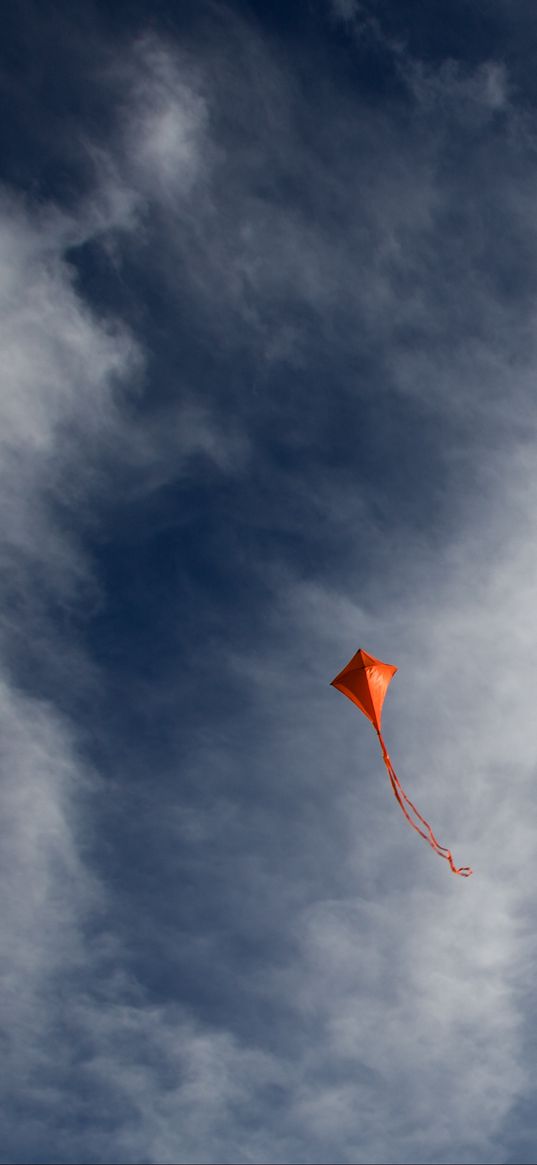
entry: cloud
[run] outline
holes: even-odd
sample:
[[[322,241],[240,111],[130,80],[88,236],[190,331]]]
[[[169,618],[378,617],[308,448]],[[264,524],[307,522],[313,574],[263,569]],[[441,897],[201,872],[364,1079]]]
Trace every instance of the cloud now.
[[[504,61],[487,60],[475,68],[464,68],[460,63],[450,60],[443,63],[439,70],[434,72],[420,61],[414,61],[408,57],[407,68],[407,78],[412,90],[420,105],[444,104],[444,108],[449,105],[462,107],[465,115],[475,121],[476,116],[489,117],[496,115],[510,105],[509,112],[516,117],[516,112],[509,100],[509,81]]]
[[[360,12],[361,6],[358,0],[331,0],[331,4],[335,15],[343,21],[350,21]]]
[[[4,257],[2,272],[4,377],[0,406],[1,425],[2,543],[4,573],[32,564],[52,577],[58,589],[75,579],[81,563],[75,544],[62,535],[61,524],[54,519],[54,505],[75,505],[92,483],[96,450],[115,438],[120,425],[117,399],[121,383],[138,376],[139,352],[127,330],[114,320],[99,322],[77,294],[73,272],[64,256],[69,223],[58,214],[34,213],[4,194],[0,224]]]
[[[327,79],[314,115],[287,65],[248,27],[231,22],[222,49],[141,38],[119,70],[107,139],[91,143],[96,177],[75,210],[39,208],[12,195],[1,204],[7,390],[0,403],[5,663],[0,705],[5,753],[6,958],[13,1095],[4,1132],[7,1159],[35,1159],[50,1145],[57,1160],[246,1161],[499,1161],[509,1156],[512,1108],[531,1086],[534,1059],[524,1039],[532,1024],[533,904],[526,873],[532,857],[534,585],[533,266],[533,164],[525,152],[526,128],[503,65],[409,73],[410,108],[373,108]],[[386,733],[402,782],[459,860],[475,866],[475,878],[460,884],[406,826],[388,792],[373,734],[327,683],[359,643],[401,666],[386,708]],[[176,529],[192,521],[192,557]],[[77,722],[72,702],[82,688],[87,700]],[[83,611],[89,594],[102,619]],[[151,540],[169,522],[173,537]],[[136,554],[124,532],[135,529]]]
[[[522,172],[529,130],[523,114],[510,99],[510,81],[504,63],[489,59],[473,70],[448,61],[435,71],[405,53],[398,68],[411,100],[409,110],[389,117],[379,108],[358,117],[349,98],[327,92],[313,141],[300,132],[308,112],[283,62],[276,61],[253,31],[230,20],[225,30],[241,64],[241,76],[230,70],[228,39],[208,44],[204,67],[192,49],[178,51],[172,43],[141,39],[124,74],[128,94],[115,163],[135,191],[141,208],[140,258],[164,284],[172,301],[183,288],[176,309],[211,332],[223,358],[238,352],[251,358],[256,389],[265,384],[274,364],[300,369],[313,345],[319,358],[366,361],[378,346],[387,356],[380,387],[398,388],[451,412],[467,407],[452,385],[468,383],[470,365],[484,389],[471,385],[472,408],[490,402],[504,376],[503,353],[517,360],[533,340],[531,303],[506,296],[501,288],[509,266],[515,264],[523,294],[530,275],[533,229],[521,202],[526,200],[531,166],[515,187],[510,175]],[[490,193],[489,216],[498,220],[497,250],[484,256],[485,229],[478,196],[485,182]],[[460,165],[446,171],[442,151],[448,134],[459,140]],[[492,132],[476,151],[472,133],[482,134],[488,122]],[[430,353],[443,351],[440,369],[429,363]],[[489,284],[486,288],[480,274],[486,260]],[[459,363],[456,374],[445,368],[452,359]],[[460,229],[449,227],[455,208]]]
[[[0,214],[3,386],[0,398],[0,445],[2,598],[0,715],[2,722],[2,822],[5,898],[2,926],[4,954],[3,981],[7,1083],[13,1114],[22,1103],[32,1115],[22,1135],[18,1117],[4,1127],[7,1156],[38,1155],[52,1140],[66,1159],[73,1155],[73,1122],[86,1120],[80,1095],[64,1135],[58,1133],[55,1114],[64,1097],[69,1072],[84,1091],[84,1067],[77,1076],[80,1041],[95,1041],[94,1060],[104,1059],[109,1040],[123,1028],[126,1016],[115,1003],[111,961],[118,956],[116,941],[107,924],[108,892],[92,863],[96,802],[104,793],[102,777],[87,759],[83,730],[69,719],[78,700],[95,699],[103,675],[82,644],[81,623],[108,601],[87,543],[110,500],[144,495],[194,468],[196,459],[220,472],[237,473],[246,448],[237,424],[221,434],[210,408],[193,404],[188,388],[178,394],[165,418],[153,415],[146,428],[136,415],[143,395],[146,357],[144,345],[114,311],[95,311],[81,289],[79,255],[93,248],[112,263],[121,263],[121,249],[143,219],[143,182],[134,185],[121,175],[122,156],[115,161],[98,142],[92,150],[99,179],[73,210],[33,203],[12,190],[1,193]],[[177,126],[144,111],[147,150],[139,165],[162,169],[162,188],[175,189],[168,147],[184,164],[188,149]],[[102,1004],[81,1002],[95,991],[95,983],[107,984],[113,1000],[110,1033],[96,1038],[93,1031]],[[136,1103],[125,1083],[129,1105]],[[107,1083],[105,1067],[96,1073]]]
[[[315,848],[322,879],[340,892],[291,911],[300,949],[286,969],[266,973],[270,984],[294,1004],[308,1029],[307,1047],[301,1049],[287,1118],[310,1131],[315,1159],[325,1160],[336,1137],[340,1161],[505,1159],[511,1108],[528,1087],[531,1073],[525,1051],[526,996],[520,989],[533,958],[532,891],[525,876],[532,849],[531,813],[535,747],[532,718],[535,553],[526,533],[533,513],[534,476],[523,453],[512,466],[507,494],[505,464],[499,464],[494,495],[479,503],[463,528],[424,571],[423,557],[390,560],[398,575],[397,597],[390,601],[382,574],[360,606],[347,580],[334,593],[305,584],[290,585],[282,625],[294,628],[289,644],[253,651],[246,661],[248,682],[259,690],[258,703],[274,710],[271,772],[293,773],[301,846],[287,842],[287,852],[305,856]],[[373,735],[353,708],[320,689],[359,643],[401,666],[385,711],[385,732],[402,782],[459,860],[472,863],[476,875],[464,888],[405,825],[390,795]],[[313,839],[308,832],[316,812],[326,836]],[[294,858],[287,866],[290,884],[300,884]]]
[[[200,169],[205,172],[208,160],[207,105],[199,77],[186,56],[171,52],[156,37],[142,36],[127,55],[123,70],[123,83],[129,95],[122,118],[123,124],[125,160],[136,188],[151,198],[173,203],[178,198],[191,193]]]

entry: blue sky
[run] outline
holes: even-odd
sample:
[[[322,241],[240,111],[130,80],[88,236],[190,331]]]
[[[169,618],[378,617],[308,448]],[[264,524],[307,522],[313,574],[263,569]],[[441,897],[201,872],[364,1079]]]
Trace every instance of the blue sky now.
[[[3,382],[0,398],[2,870],[3,1161],[22,1163],[369,1163],[376,1165],[530,1164],[536,1160],[535,847],[537,596],[537,109],[535,12],[529,1],[299,0],[294,3],[40,3],[23,0],[3,14],[0,220]],[[406,825],[394,802],[371,727],[328,683],[359,646],[400,668],[387,697],[382,727],[404,788],[474,877],[457,880]]]

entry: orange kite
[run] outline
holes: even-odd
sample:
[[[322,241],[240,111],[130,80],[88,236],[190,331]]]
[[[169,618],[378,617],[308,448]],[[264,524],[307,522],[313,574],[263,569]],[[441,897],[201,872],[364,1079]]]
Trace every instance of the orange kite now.
[[[378,736],[384,761],[390,780],[393,792],[408,822],[433,849],[437,855],[448,861],[452,872],[463,877],[468,877],[473,873],[470,867],[455,867],[451,851],[439,843],[426,819],[422,816],[407,796],[402,787],[394,770],[381,733],[381,721],[382,707],[388,686],[397,670],[395,666],[382,662],[364,651],[360,648],[346,666],[330,684],[335,687],[355,703],[371,722]],[[421,824],[421,827],[412,816],[409,809]]]

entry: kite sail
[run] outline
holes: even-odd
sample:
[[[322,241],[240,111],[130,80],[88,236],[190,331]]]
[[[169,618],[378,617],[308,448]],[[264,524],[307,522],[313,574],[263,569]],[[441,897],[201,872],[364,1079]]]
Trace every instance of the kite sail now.
[[[346,666],[330,684],[335,687],[355,703],[371,722],[378,736],[384,760],[394,795],[408,822],[432,848],[438,856],[447,860],[453,873],[467,878],[473,873],[470,867],[456,867],[450,850],[439,843],[429,824],[406,795],[394,770],[381,731],[382,707],[388,686],[397,670],[395,666],[382,662],[360,648]]]

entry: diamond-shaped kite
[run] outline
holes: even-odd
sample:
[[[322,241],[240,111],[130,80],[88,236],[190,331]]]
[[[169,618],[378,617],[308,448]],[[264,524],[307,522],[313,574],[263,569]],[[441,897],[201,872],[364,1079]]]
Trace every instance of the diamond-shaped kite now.
[[[346,666],[330,684],[335,687],[355,703],[371,722],[378,736],[382,751],[383,759],[387,770],[394,795],[408,822],[439,856],[447,860],[453,873],[468,878],[473,873],[470,867],[455,867],[451,851],[438,842],[429,824],[406,795],[393,768],[381,731],[382,708],[388,686],[397,670],[395,666],[380,661],[360,648]]]

